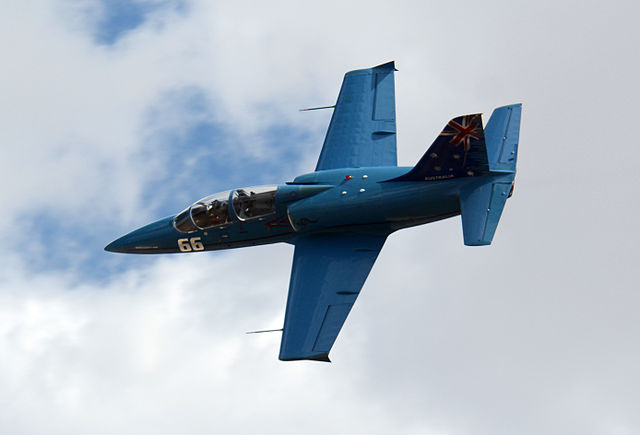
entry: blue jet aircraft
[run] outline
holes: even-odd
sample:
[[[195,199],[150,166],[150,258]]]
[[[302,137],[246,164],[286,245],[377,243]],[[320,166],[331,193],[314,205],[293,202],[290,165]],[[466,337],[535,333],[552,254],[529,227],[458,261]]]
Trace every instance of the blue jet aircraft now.
[[[176,215],[164,218],[134,231],[112,242],[105,249],[112,252],[150,254],[209,251],[284,242],[295,246],[279,356],[280,360],[305,360],[330,361],[328,355],[387,237],[397,230],[461,215],[464,245],[490,245],[506,201],[513,191],[521,114],[520,103],[495,109],[484,130],[481,114],[460,116],[450,120],[415,167],[397,167],[394,61],[371,68],[352,71],[345,75],[315,170],[282,185],[239,188],[207,196]]]

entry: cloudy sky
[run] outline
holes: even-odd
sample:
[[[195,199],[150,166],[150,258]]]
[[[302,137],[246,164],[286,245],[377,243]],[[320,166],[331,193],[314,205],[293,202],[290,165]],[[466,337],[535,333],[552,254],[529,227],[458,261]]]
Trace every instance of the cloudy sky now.
[[[30,0],[0,5],[0,130],[3,156],[0,167],[0,434],[348,433],[474,434],[640,434],[640,287],[637,282],[640,153],[635,124],[639,86],[637,3],[632,1],[381,1],[267,2],[184,0]],[[277,361],[280,334],[244,335],[249,331],[282,326],[293,247],[280,245],[196,255],[126,256],[102,251],[112,239],[155,219],[174,213],[204,195],[234,187],[287,181],[314,168],[330,113],[297,111],[303,107],[334,104],[344,72],[395,60],[399,164],[413,166],[450,117],[519,102],[524,104],[515,196],[507,204],[492,247],[463,247],[459,218],[395,233],[388,240],[332,352],[333,364]]]

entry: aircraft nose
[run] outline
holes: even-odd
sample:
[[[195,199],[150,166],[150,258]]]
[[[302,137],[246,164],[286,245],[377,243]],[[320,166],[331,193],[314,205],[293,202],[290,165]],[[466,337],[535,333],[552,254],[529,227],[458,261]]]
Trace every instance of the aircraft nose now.
[[[175,231],[172,224],[173,217],[167,217],[133,231],[113,241],[104,248],[106,251],[122,253],[151,253],[166,250],[169,246],[170,242],[174,240]]]
[[[104,250],[110,252],[125,252],[124,247],[126,246],[126,242],[122,239],[126,239],[126,236],[117,239],[112,242],[105,247]]]

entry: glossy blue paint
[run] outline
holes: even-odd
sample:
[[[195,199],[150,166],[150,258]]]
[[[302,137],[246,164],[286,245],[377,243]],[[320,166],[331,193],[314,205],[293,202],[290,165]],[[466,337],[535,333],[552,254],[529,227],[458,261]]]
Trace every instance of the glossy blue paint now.
[[[395,65],[393,61],[376,67],[348,72],[345,76],[328,129],[320,156],[315,171],[321,170],[359,166],[397,166],[394,77]]]
[[[315,234],[301,239],[296,244],[283,330],[282,342],[279,358],[283,360],[311,359],[329,362],[328,354],[370,271],[386,238],[384,235],[370,236],[354,233]]]
[[[113,252],[130,253],[162,253],[175,251],[175,237],[176,233],[173,227],[173,216],[164,218],[135,230],[120,238],[114,241],[105,247],[105,250]]]
[[[109,244],[105,249],[113,252],[153,254],[219,250],[281,242],[294,243],[295,249],[280,352],[281,360],[305,359],[329,361],[328,354],[388,235],[400,229],[462,215],[464,243],[471,246],[490,245],[507,198],[511,195],[515,174],[521,105],[512,105],[496,109],[484,130],[480,113],[452,118],[415,167],[395,167],[395,109],[393,86],[394,64],[389,64],[346,74],[315,172],[304,174],[285,184],[269,187],[241,188],[204,198],[175,216],[167,217],[132,232]]]
[[[495,109],[486,126],[484,133],[487,146],[487,153],[491,172],[511,172],[515,173],[516,168],[521,112],[521,104],[514,105],[506,106]]]

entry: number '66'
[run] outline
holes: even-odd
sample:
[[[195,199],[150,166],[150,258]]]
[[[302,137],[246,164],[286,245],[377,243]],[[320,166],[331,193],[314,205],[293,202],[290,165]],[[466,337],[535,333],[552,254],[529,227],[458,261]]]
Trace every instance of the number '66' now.
[[[177,241],[179,249],[182,252],[200,251],[204,250],[204,246],[201,241],[201,237],[194,237],[189,239],[185,238],[179,239]]]

